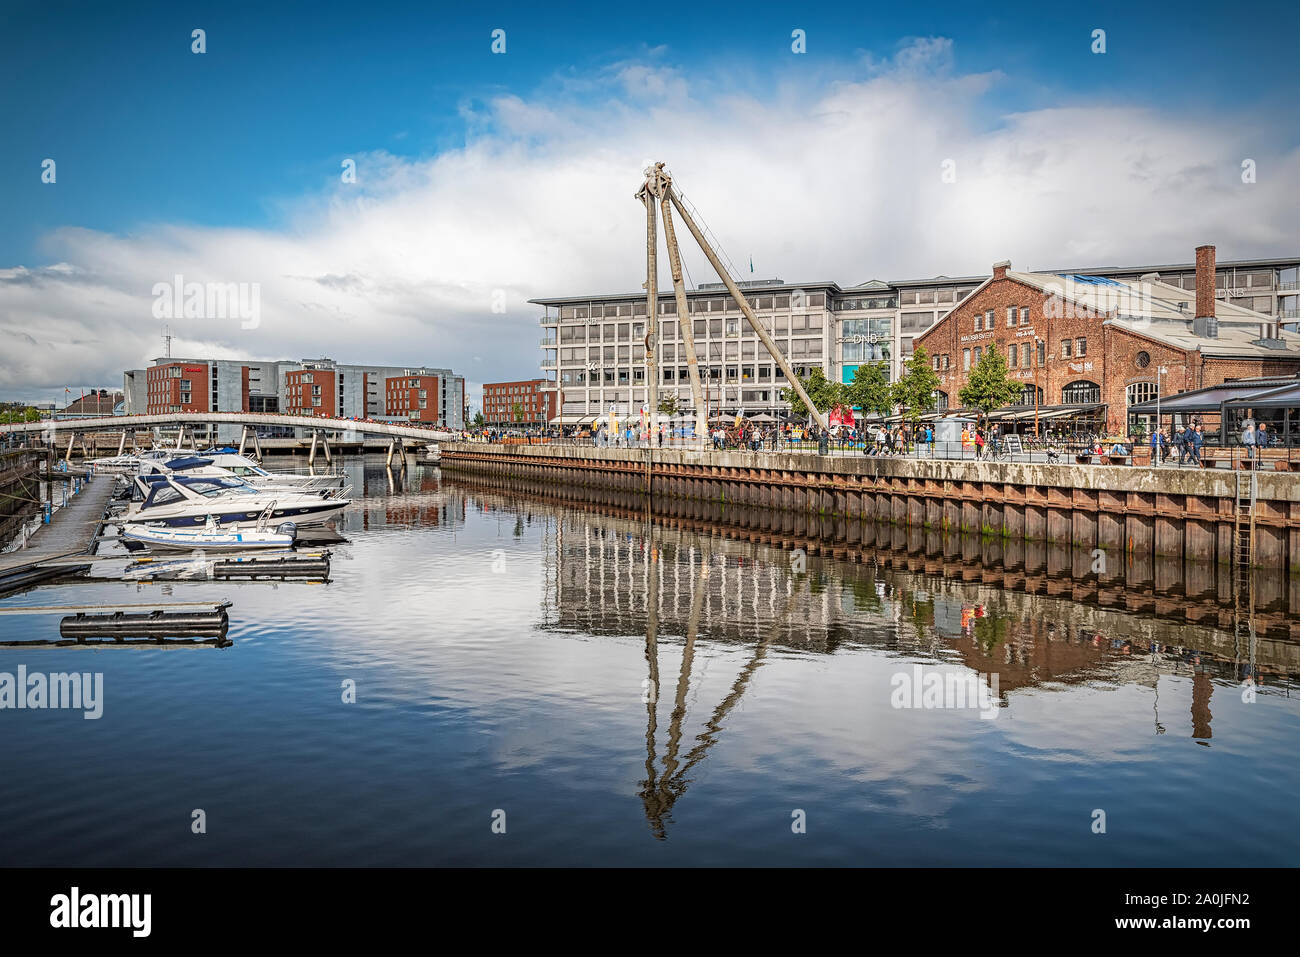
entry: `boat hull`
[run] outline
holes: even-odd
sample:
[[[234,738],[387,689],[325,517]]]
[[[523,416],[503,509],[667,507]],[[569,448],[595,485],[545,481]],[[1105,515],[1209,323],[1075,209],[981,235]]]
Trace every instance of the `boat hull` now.
[[[251,528],[256,526],[260,519],[271,525],[287,522],[292,522],[299,526],[310,526],[323,524],[343,514],[349,504],[348,500],[326,500],[316,503],[274,509],[264,520],[262,511],[255,509],[234,509],[218,507],[200,514],[148,514],[137,512],[126,516],[127,522],[174,528],[202,528],[210,515],[219,526],[233,528]]]
[[[253,528],[247,529],[228,527],[213,529],[201,527],[187,529],[168,526],[156,526],[137,524],[127,524],[123,529],[123,538],[146,545],[153,549],[212,550],[286,549],[292,547],[296,537],[295,530],[285,531]]]

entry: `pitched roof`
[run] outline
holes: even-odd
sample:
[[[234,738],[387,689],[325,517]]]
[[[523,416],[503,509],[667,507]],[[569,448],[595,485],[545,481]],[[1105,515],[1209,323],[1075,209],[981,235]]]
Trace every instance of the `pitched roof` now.
[[[1198,351],[1205,355],[1250,358],[1287,358],[1300,360],[1300,334],[1284,331],[1275,333],[1280,346],[1263,345],[1261,338],[1263,328],[1276,322],[1273,317],[1230,303],[1215,301],[1218,336],[1197,335],[1193,330],[1195,292],[1155,280],[1126,281],[1089,275],[1009,272],[1007,277],[1074,305],[1108,317],[1107,324],[1186,351]]]
[[[103,397],[96,392],[80,397],[72,402],[62,411],[66,414],[93,415],[112,415],[116,405],[124,401],[124,396],[120,391]]]

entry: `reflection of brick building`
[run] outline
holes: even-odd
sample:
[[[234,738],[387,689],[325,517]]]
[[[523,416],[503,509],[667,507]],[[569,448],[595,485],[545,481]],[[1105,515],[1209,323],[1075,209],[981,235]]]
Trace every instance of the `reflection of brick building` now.
[[[992,277],[977,287],[943,319],[915,340],[927,350],[940,381],[940,408],[956,408],[971,371],[986,351],[996,349],[1006,360],[1012,377],[1023,383],[1020,406],[1040,406],[1103,407],[1098,417],[1111,431],[1124,427],[1128,406],[1154,399],[1159,385],[1165,395],[1242,378],[1300,373],[1300,335],[1280,331],[1275,318],[1230,303],[1216,302],[1214,247],[1204,246],[1197,249],[1197,287],[1193,292],[1161,281],[1158,274],[1148,274],[1135,282],[1087,276],[1011,272],[1008,263],[995,264]],[[1069,409],[1057,408],[1051,415],[1069,415]]]
[[[410,374],[387,378],[385,382],[385,407],[387,416],[405,418],[414,422],[439,424],[439,377],[424,370],[413,370]]]
[[[494,427],[529,426],[545,426],[557,413],[556,391],[548,386],[554,385],[543,379],[528,380],[485,384],[483,395],[483,414],[487,424]]]

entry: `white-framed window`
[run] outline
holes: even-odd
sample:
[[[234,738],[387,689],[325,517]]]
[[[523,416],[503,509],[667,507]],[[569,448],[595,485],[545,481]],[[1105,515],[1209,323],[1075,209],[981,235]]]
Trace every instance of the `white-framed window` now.
[[[1126,390],[1126,401],[1128,406],[1154,400],[1156,396],[1156,386],[1154,382],[1137,382],[1128,386]]]

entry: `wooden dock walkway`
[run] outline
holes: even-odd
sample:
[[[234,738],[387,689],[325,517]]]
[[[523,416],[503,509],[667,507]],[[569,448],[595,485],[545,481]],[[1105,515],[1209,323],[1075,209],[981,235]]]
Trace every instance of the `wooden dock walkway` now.
[[[90,552],[115,484],[113,475],[98,475],[83,486],[81,491],[70,499],[66,505],[54,511],[49,525],[41,525],[29,536],[27,547],[0,554],[0,592],[28,584],[37,579],[67,572],[76,567],[75,556],[84,556],[90,563]]]

